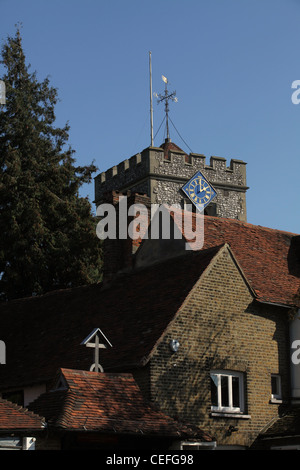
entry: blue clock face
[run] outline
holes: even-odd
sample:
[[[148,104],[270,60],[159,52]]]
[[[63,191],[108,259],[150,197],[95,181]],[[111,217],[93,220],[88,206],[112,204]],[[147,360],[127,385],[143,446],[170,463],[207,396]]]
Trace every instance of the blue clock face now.
[[[216,192],[210,184],[205,178],[199,170],[182,188],[183,191],[197,208],[201,212],[212,200],[216,196]]]

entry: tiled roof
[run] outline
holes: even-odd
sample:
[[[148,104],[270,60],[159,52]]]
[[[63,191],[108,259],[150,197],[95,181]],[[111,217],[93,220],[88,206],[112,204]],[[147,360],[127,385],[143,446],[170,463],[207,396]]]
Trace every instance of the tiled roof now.
[[[193,287],[224,243],[229,243],[233,253],[259,300],[283,304],[293,304],[294,296],[300,286],[300,236],[236,221],[206,216],[205,220],[204,249],[197,252],[189,252],[179,258],[173,258],[145,268],[137,269],[120,276],[109,286],[95,285],[53,292],[39,297],[28,298],[0,304],[0,326],[1,338],[6,344],[7,364],[0,367],[0,381],[2,389],[22,384],[43,382],[51,378],[59,367],[88,370],[93,362],[93,349],[79,345],[95,328],[100,328],[112,344],[113,348],[100,351],[100,362],[105,371],[124,370],[145,364],[149,359],[154,348]]]
[[[36,414],[18,405],[12,403],[6,400],[0,398],[0,433],[6,432],[19,431],[40,431],[44,429],[44,419]]]
[[[270,425],[265,431],[261,433],[260,437],[265,438],[289,436],[299,436],[300,432],[300,410],[298,406],[294,406],[286,409],[282,412],[280,417],[273,421]]]
[[[169,151],[177,151],[183,153],[185,152],[177,145],[170,140],[169,142],[166,138],[166,141],[159,147],[163,149],[164,149],[165,153],[167,153]]]
[[[236,220],[216,217],[204,216],[204,243],[203,250],[226,243],[230,245],[231,249],[257,296],[258,300],[288,305],[293,305],[295,296],[300,287],[300,235],[287,232],[254,225]]]
[[[39,383],[53,377],[59,367],[89,370],[93,361],[93,350],[79,344],[96,328],[100,328],[114,347],[106,350],[100,350],[100,363],[106,371],[116,367],[119,371],[129,367],[139,366],[147,361],[155,345],[173,318],[204,270],[219,251],[219,246],[211,249],[188,254],[180,259],[171,259],[159,265],[155,265],[120,276],[111,286],[105,288],[102,284],[58,291],[41,296],[22,299],[0,304],[0,324],[1,338],[6,344],[7,364],[0,367],[0,381],[2,389],[27,383]]]
[[[153,435],[183,437],[196,437],[206,441],[212,441],[211,437],[196,427],[192,427],[178,422],[167,416],[145,401],[138,387],[131,374],[111,374],[74,370],[62,369],[61,373],[66,381],[67,389],[51,391],[42,395],[30,405],[30,409],[46,416],[49,426],[71,431],[77,431],[81,430],[114,433]]]

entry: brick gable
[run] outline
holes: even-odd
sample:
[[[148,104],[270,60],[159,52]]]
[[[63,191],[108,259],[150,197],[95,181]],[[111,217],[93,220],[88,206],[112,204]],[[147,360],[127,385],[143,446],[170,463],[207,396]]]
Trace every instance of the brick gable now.
[[[278,413],[278,407],[269,403],[271,395],[271,373],[281,373],[284,393],[288,394],[289,384],[289,359],[285,341],[288,336],[288,327],[286,318],[278,307],[263,306],[256,301],[232,254],[228,248],[224,247],[218,253],[208,267],[203,273],[167,330],[152,356],[150,367],[151,399],[161,407],[164,412],[179,419],[183,416],[195,425],[201,423],[208,432],[217,437],[219,444],[233,444],[250,445],[254,436]],[[244,373],[246,390],[246,414],[249,418],[240,420],[211,416],[210,373],[212,369],[232,370]],[[180,342],[178,353],[171,353],[169,345],[171,338]],[[232,435],[226,435],[226,431],[231,424],[239,427],[239,432]]]

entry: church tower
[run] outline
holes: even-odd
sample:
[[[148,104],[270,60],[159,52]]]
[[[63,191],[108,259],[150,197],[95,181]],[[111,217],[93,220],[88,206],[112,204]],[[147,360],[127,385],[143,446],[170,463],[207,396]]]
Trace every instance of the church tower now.
[[[215,156],[211,156],[208,165],[204,155],[195,153],[186,153],[177,145],[171,141],[169,133],[169,101],[178,101],[174,92],[169,92],[167,87],[168,81],[166,77],[162,76],[165,86],[164,94],[156,95],[158,102],[165,102],[165,113],[167,137],[160,147],[153,146],[153,131],[152,129],[151,145],[140,153],[122,161],[117,165],[99,174],[95,179],[95,202],[97,206],[105,200],[105,194],[112,192],[113,190],[126,193],[129,191],[147,195],[152,204],[180,205],[183,209],[186,203],[192,204],[182,187],[188,183],[199,171],[213,189],[215,196],[205,208],[205,215],[237,219],[241,221],[247,222],[246,203],[246,192],[248,188],[246,182],[246,162],[232,158],[228,166],[225,158]],[[150,94],[152,101],[152,86]]]
[[[103,202],[105,193],[115,190],[122,192],[130,191],[148,195],[152,204],[180,204],[183,208],[185,203],[190,202],[182,191],[183,185],[189,181],[197,171],[200,171],[216,191],[216,196],[206,208],[205,213],[213,216],[237,219],[246,222],[247,218],[246,207],[246,192],[248,188],[246,184],[246,163],[232,158],[228,167],[225,158],[211,156],[209,165],[206,164],[206,157],[201,154],[192,153],[187,154],[177,145],[167,139],[160,147],[149,147],[95,177],[95,202],[97,206]]]

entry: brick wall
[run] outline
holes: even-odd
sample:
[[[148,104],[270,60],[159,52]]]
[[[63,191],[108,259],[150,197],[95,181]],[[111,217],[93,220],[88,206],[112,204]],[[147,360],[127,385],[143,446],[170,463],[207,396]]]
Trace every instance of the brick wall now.
[[[271,373],[281,373],[283,393],[287,399],[289,392],[289,365],[288,352],[285,338],[288,338],[287,323],[285,313],[280,308],[257,304],[228,250],[223,250],[204,274],[181,309],[177,317],[164,336],[151,360],[151,398],[168,414],[198,425],[216,437],[219,445],[251,445],[257,435],[268,422],[278,414],[278,404],[270,404],[271,392]],[[245,373],[246,414],[248,419],[211,417],[210,374],[211,369],[222,369],[238,371]],[[168,342],[172,339],[177,339],[181,344],[177,353],[171,353]],[[229,425],[237,427],[238,431],[229,434]]]

